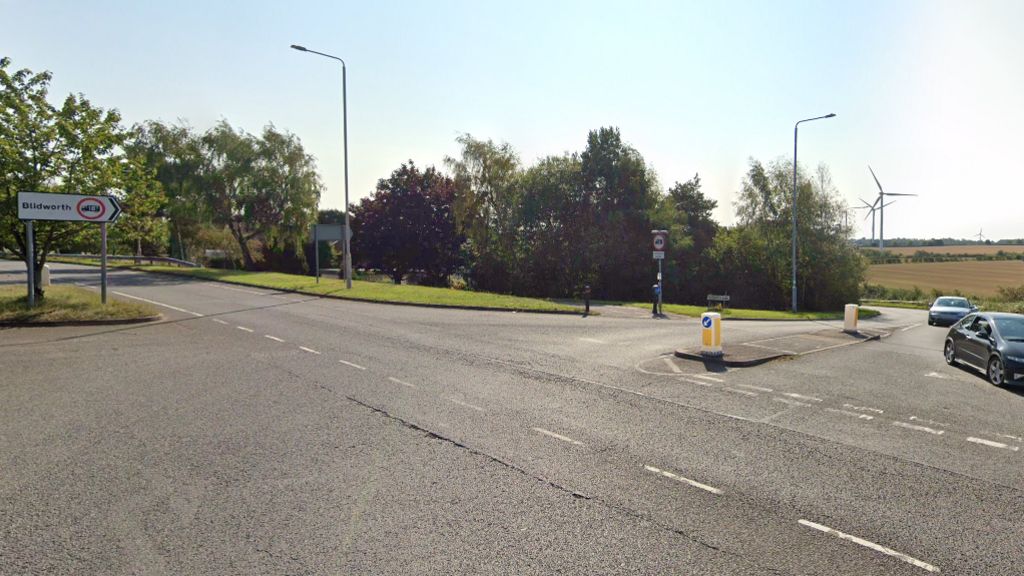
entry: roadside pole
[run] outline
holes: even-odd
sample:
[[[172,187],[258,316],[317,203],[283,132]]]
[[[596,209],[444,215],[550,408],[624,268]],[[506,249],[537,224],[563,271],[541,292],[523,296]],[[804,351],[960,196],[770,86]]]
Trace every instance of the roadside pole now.
[[[35,304],[35,282],[34,269],[35,265],[34,244],[34,233],[33,226],[34,222],[30,220],[25,221],[28,271],[28,305],[31,309]]]
[[[662,297],[663,299],[663,284],[662,265],[662,261],[660,258],[658,261],[658,283],[659,287],[658,294],[658,304],[659,314],[663,314]]]
[[[107,223],[103,221],[100,225],[101,235],[101,303],[105,305],[107,302]]]
[[[319,284],[320,272],[319,255],[319,251],[318,226],[314,224],[314,242],[315,264],[315,273],[316,283]]]
[[[663,298],[663,278],[662,261],[665,257],[665,252],[667,245],[668,230],[651,230],[652,235],[653,259],[658,262],[657,285],[657,297],[655,303],[656,311],[653,313],[657,316],[663,316],[662,306]]]

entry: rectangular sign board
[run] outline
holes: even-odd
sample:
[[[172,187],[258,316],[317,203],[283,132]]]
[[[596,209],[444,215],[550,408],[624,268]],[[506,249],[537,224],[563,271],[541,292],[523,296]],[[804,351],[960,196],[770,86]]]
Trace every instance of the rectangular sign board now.
[[[658,260],[663,260],[665,257],[665,252],[663,251],[653,251],[653,259]]]
[[[25,192],[19,192],[17,198],[19,220],[62,221],[70,221],[104,223],[114,222],[121,213],[121,207],[113,196],[89,196],[83,195]]]
[[[342,224],[317,224],[315,227],[315,233],[318,241],[323,242],[329,242],[340,241],[344,238],[343,233],[346,227]],[[349,238],[351,238],[351,234],[349,234]]]

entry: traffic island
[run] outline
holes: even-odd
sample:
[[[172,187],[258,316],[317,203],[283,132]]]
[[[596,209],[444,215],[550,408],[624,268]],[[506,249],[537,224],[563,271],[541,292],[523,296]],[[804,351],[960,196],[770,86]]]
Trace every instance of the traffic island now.
[[[99,294],[89,290],[73,286],[51,286],[46,289],[44,298],[38,300],[34,307],[29,307],[27,300],[27,289],[24,285],[0,286],[0,326],[7,327],[60,326],[124,324],[149,322],[159,320],[161,316],[156,309],[149,305],[141,303],[112,300],[105,305],[101,303]]]
[[[861,330],[855,334],[833,329],[771,338],[736,344],[722,344],[722,355],[702,355],[700,346],[677,350],[674,355],[682,359],[701,361],[711,365],[719,365],[729,367],[745,367],[754,366],[782,358],[790,358],[843,347],[880,339],[888,333],[874,330]]]

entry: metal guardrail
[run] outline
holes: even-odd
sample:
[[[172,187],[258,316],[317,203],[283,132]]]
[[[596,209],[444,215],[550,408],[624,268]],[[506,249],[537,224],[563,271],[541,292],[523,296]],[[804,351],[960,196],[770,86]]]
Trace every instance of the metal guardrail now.
[[[108,260],[127,260],[143,262],[147,262],[150,264],[157,262],[172,264],[184,267],[191,267],[195,268],[202,267],[200,264],[171,257],[149,256],[141,256],[107,255]],[[51,257],[70,258],[78,258],[99,259],[101,255],[91,254],[52,254]]]

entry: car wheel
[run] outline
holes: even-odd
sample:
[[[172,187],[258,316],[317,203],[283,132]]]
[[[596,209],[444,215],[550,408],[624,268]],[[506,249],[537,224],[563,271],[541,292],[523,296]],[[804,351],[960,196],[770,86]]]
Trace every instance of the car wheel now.
[[[928,325],[930,326],[934,326],[935,324],[933,320],[929,319],[928,321]]]
[[[945,345],[944,354],[947,364],[952,365],[956,365],[957,362],[955,354],[955,346],[952,340],[947,340]]]
[[[988,368],[988,378],[991,383],[996,386],[1002,386],[1005,381],[1005,374],[1001,360],[999,357],[994,357],[989,361]]]

